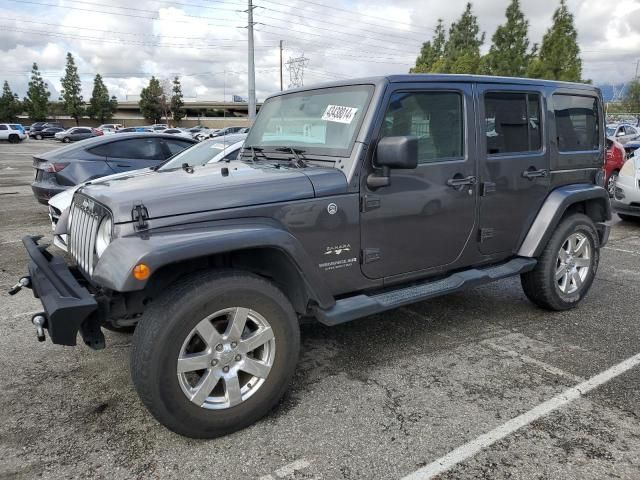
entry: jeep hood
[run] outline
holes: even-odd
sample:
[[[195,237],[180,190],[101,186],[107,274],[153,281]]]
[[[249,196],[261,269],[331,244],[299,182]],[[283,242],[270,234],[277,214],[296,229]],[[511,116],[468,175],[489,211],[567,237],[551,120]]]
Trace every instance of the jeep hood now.
[[[264,162],[249,164],[239,161],[218,163],[194,168],[191,173],[182,169],[153,171],[148,174],[106,178],[80,188],[79,192],[92,198],[106,206],[112,211],[115,223],[123,223],[132,221],[131,213],[135,205],[143,204],[146,208],[150,219],[191,213],[299,200],[347,192],[347,181],[343,173],[334,168],[317,167],[291,168]]]

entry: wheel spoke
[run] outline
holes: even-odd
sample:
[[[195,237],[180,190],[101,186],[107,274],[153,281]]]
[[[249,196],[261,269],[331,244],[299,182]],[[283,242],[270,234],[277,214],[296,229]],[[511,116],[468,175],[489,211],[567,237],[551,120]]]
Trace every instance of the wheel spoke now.
[[[560,288],[562,292],[567,293],[569,284],[570,283],[570,279],[568,274],[566,274],[562,279],[562,281],[560,285]]]
[[[245,358],[243,365],[239,368],[245,372],[260,378],[266,378],[270,371],[271,367],[259,361],[249,358]]]
[[[577,239],[577,244],[575,250],[575,255],[583,255],[585,252],[586,247],[587,243],[587,237],[584,237],[580,239]]]
[[[574,260],[575,262],[576,267],[589,267],[591,263],[590,259],[586,258],[577,258]]]
[[[235,340],[239,340],[244,330],[248,315],[250,310],[245,308],[237,307],[235,311],[229,325],[227,329],[226,336],[231,339]]]
[[[209,319],[205,319],[196,326],[196,330],[201,337],[204,342],[209,346],[214,346],[217,344],[222,342],[222,337],[218,331],[214,328]]]
[[[206,369],[210,366],[210,357],[208,353],[197,353],[195,354],[190,354],[178,359],[178,363],[177,370],[178,373],[183,373]]]
[[[242,402],[241,392],[238,375],[232,375],[224,378],[225,386],[225,395],[230,407],[232,407]]]
[[[218,382],[220,378],[220,376],[210,369],[201,379],[194,389],[195,391],[191,397],[191,401],[198,405],[198,406],[202,406],[207,398]]]
[[[579,289],[582,285],[582,280],[577,270],[573,272],[572,277],[574,283],[577,289]]]
[[[240,341],[240,346],[243,353],[248,353],[263,345],[275,337],[271,328],[267,327],[259,330],[249,337]]]
[[[566,250],[563,248],[561,248],[558,254],[559,259],[563,262],[566,262],[568,258],[568,254]]]
[[[560,280],[564,276],[567,274],[567,269],[566,265],[561,265],[556,271],[556,276],[555,274],[556,281]]]

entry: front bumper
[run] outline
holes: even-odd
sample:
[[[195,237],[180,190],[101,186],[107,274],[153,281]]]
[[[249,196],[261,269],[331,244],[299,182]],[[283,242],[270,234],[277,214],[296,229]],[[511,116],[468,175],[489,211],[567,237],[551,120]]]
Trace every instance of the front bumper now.
[[[76,344],[77,335],[79,331],[87,345],[95,349],[104,348],[104,337],[100,328],[100,317],[102,309],[94,296],[79,283],[80,274],[74,275],[74,271],[66,264],[63,258],[52,255],[46,250],[46,246],[37,245],[40,237],[26,236],[22,241],[30,257],[28,268],[31,288],[35,297],[40,299],[44,309],[45,322],[44,327],[48,330],[51,340],[55,344],[72,346]]]
[[[636,216],[640,217],[640,203],[635,203],[627,204],[613,199],[611,202],[612,208],[616,213],[620,213],[626,215]]]

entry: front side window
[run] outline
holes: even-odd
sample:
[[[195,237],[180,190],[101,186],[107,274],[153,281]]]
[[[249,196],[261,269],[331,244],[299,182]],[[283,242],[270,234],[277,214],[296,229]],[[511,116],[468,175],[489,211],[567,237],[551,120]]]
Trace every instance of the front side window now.
[[[484,95],[485,113],[485,131],[488,155],[532,152],[540,149],[542,141],[540,113],[540,98],[538,94],[514,92],[489,92]]]
[[[558,147],[559,151],[565,152],[598,150],[600,144],[599,140],[598,105],[597,99],[593,97],[562,94],[554,94],[553,97]]]
[[[368,106],[374,87],[370,85],[349,86],[311,90],[273,97],[264,103],[246,140],[246,145],[266,149],[280,147],[295,147],[310,153],[344,156],[349,155]]]
[[[424,92],[397,92],[391,96],[384,120],[381,137],[396,136],[416,136],[418,140],[418,162],[422,164],[454,159],[463,157],[463,112],[462,95],[456,92],[442,91],[426,91]]]

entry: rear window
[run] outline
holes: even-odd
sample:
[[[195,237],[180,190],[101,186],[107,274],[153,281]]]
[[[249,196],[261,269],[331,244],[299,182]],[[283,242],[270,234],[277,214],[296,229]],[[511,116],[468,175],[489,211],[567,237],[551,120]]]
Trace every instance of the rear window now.
[[[562,152],[591,151],[599,149],[599,140],[598,103],[596,98],[585,96],[561,94],[554,94],[553,98],[556,126],[558,149]]]

